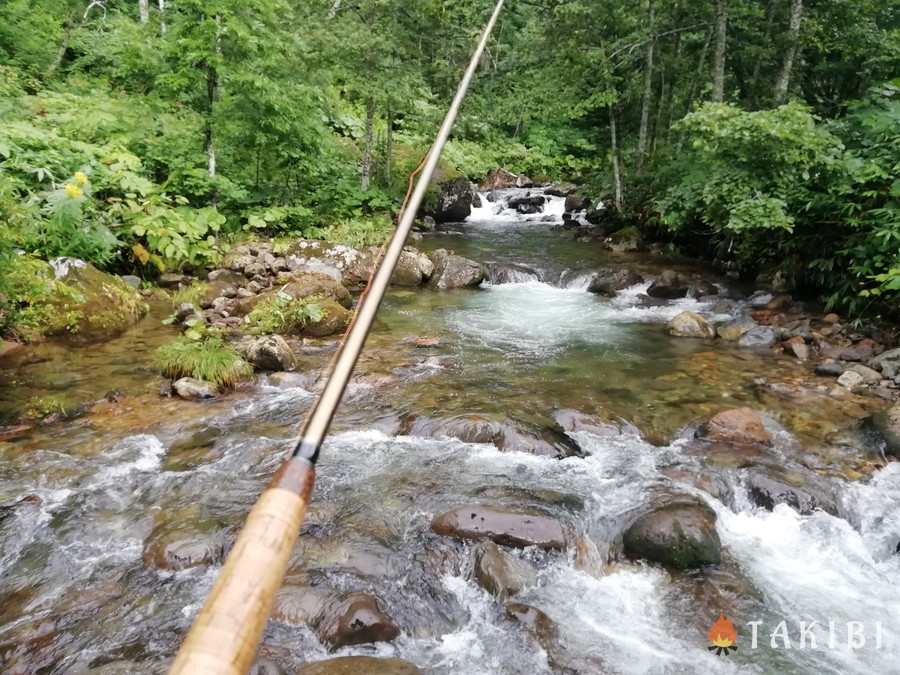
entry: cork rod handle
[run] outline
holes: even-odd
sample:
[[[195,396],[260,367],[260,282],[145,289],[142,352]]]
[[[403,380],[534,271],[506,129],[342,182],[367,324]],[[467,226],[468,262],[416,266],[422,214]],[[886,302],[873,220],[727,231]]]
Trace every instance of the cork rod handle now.
[[[170,675],[244,675],[251,667],[276,596],[287,568],[304,517],[311,488],[313,468],[309,466],[305,480],[300,481],[301,490],[296,485],[281,487],[274,484],[265,490],[252,510],[213,587],[170,669]]]

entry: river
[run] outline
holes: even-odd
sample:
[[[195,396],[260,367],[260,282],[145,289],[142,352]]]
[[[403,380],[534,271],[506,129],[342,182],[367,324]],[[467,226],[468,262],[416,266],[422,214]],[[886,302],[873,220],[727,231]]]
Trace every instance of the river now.
[[[743,312],[742,291],[720,278],[721,296],[652,303],[645,298],[646,282],[606,299],[586,292],[586,275],[604,263],[652,275],[664,267],[711,275],[687,263],[643,254],[613,254],[558,230],[563,199],[550,197],[541,213],[524,217],[505,207],[509,192],[475,210],[466,223],[444,227],[417,244],[427,251],[442,247],[491,265],[494,282],[472,291],[392,290],[322,455],[314,502],[285,583],[289,587],[372,592],[402,631],[395,641],[342,648],[335,653],[399,656],[432,673],[899,673],[900,654],[900,463],[870,469],[877,454],[857,427],[863,404],[806,389],[803,398],[784,394],[814,379],[807,367],[788,357],[667,335],[666,322],[686,308],[718,321]],[[283,387],[265,381],[204,405],[160,398],[152,366],[152,349],[172,335],[158,307],[142,325],[100,348],[41,347],[41,359],[4,374],[0,405],[7,412],[27,398],[55,392],[87,400],[117,389],[116,401],[0,444],[0,503],[28,500],[0,514],[0,662],[9,673],[158,673],[164,670],[218,570],[223,550],[290,445],[298,420],[313,400],[315,385]],[[559,628],[556,643],[549,651],[471,578],[471,546],[430,532],[432,516],[467,503],[548,515],[564,523],[573,544],[566,552],[509,551],[537,568],[537,579],[515,599],[539,609]],[[638,513],[670,495],[690,495],[713,508],[723,551],[722,564],[688,573],[624,559],[621,531]],[[759,461],[699,452],[691,442],[697,425],[721,410],[743,406],[762,411],[775,446]],[[832,499],[835,508],[802,515],[784,503],[765,511],[748,497],[748,474],[761,468]],[[261,652],[290,670],[331,655],[310,628],[271,620]],[[197,542],[190,554],[210,563],[179,570],[158,569],[149,543],[162,532]],[[723,612],[738,628],[738,651],[719,656],[708,649],[707,629]],[[303,372],[321,372],[335,344],[309,344],[300,358]],[[602,419],[563,434],[557,423],[561,410]],[[818,647],[800,646],[801,622],[811,623]],[[439,338],[436,346],[416,347],[420,337]],[[792,649],[777,631],[783,621]]]

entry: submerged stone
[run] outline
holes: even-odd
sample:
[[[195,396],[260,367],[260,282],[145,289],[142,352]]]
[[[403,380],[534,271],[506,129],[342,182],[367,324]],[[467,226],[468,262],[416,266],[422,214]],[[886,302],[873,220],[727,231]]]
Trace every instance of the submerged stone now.
[[[496,597],[503,599],[518,594],[522,589],[535,584],[537,579],[537,573],[532,565],[507,553],[491,541],[480,543],[473,551],[475,560],[474,565],[474,577],[483,588]]]
[[[749,408],[738,408],[719,413],[709,420],[699,431],[699,435],[708,441],[728,444],[769,446],[773,443],[771,435],[766,429],[761,414]]]
[[[305,664],[297,671],[297,675],[421,675],[422,671],[410,662],[394,658],[379,658],[367,656],[346,656]]]
[[[705,318],[694,312],[688,311],[684,311],[673,318],[669,323],[669,333],[674,336],[679,337],[685,337],[711,339],[715,337],[715,332]]]
[[[350,645],[394,640],[401,632],[398,627],[388,615],[384,613],[379,605],[377,598],[367,593],[353,593],[346,596],[333,606],[325,609],[316,631],[320,640],[334,649]]]

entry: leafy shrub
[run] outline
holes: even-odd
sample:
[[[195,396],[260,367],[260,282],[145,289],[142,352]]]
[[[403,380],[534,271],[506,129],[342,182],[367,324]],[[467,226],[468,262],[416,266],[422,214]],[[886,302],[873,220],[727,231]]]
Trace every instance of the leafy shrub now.
[[[324,315],[322,307],[316,303],[315,298],[296,299],[285,293],[278,292],[274,297],[262,301],[253,309],[246,319],[251,331],[260,334],[267,334],[280,333],[286,334],[301,332],[307,325],[320,321]]]
[[[209,382],[223,388],[231,388],[241,381],[250,377],[254,369],[233,349],[224,343],[221,337],[214,335],[206,335],[195,339],[188,337],[181,337],[159,348],[156,355],[157,363],[164,376],[173,379],[191,377]]]

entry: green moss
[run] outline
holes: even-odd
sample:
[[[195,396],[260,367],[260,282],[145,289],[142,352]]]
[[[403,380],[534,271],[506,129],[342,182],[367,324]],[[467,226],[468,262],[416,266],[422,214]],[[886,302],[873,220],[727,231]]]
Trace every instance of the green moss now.
[[[640,232],[636,226],[628,226],[618,230],[610,235],[610,238],[613,243],[622,243],[635,240],[639,240],[641,236]]]
[[[159,348],[156,355],[157,362],[164,376],[173,379],[191,377],[212,383],[222,388],[231,388],[240,381],[249,378],[253,372],[252,366],[242,359],[238,353],[217,336],[209,336],[195,341],[188,338],[180,338]]]
[[[24,417],[37,420],[42,419],[54,414],[66,415],[66,407],[64,402],[60,397],[54,396],[37,396],[29,399],[26,403],[23,412]]]
[[[245,320],[249,327],[251,332],[258,334],[285,334],[300,333],[309,325],[321,321],[324,314],[321,305],[323,298],[313,297],[296,299],[285,293],[280,293],[259,303],[250,313]]]

